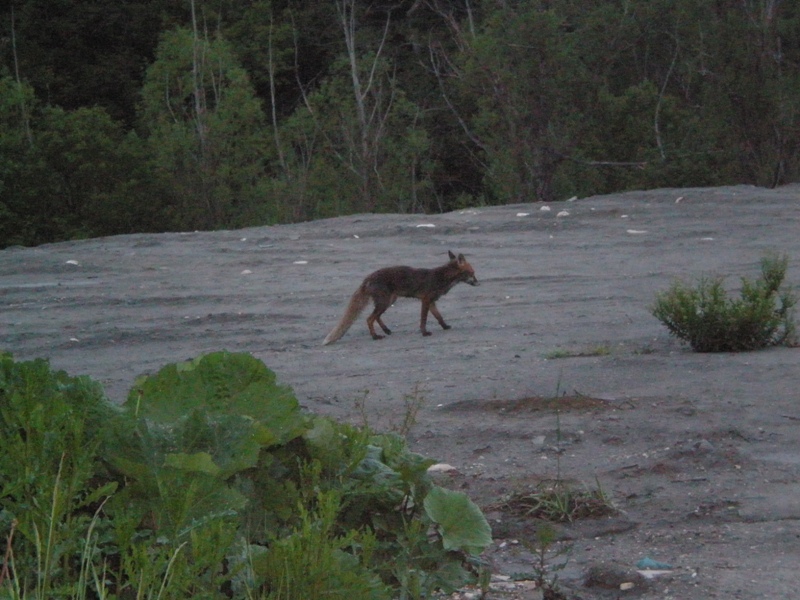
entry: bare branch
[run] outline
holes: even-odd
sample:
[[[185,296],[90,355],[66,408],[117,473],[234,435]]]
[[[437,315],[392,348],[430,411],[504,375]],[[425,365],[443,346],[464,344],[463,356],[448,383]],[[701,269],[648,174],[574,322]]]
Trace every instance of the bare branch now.
[[[274,23],[272,11],[270,8],[270,17],[268,35],[268,71],[270,92],[271,114],[274,141],[278,155],[279,162],[284,172],[288,174],[288,170],[281,143],[278,124],[275,76],[275,70],[273,48],[273,37]]]
[[[654,128],[657,147],[658,147],[662,160],[666,160],[666,154],[664,150],[661,135],[659,121],[661,107],[666,88],[677,60],[679,52],[679,42],[674,36],[670,35],[670,36],[675,42],[675,47],[672,60],[659,93],[654,115]]]
[[[370,70],[370,73],[366,87],[363,92],[366,97],[373,83],[377,66],[387,38],[391,20],[391,13],[389,11],[381,40]]]
[[[432,45],[429,45],[429,51],[431,60],[431,64],[439,86],[442,97],[448,107],[469,139],[477,146],[485,150],[485,146],[481,141],[471,130],[448,96],[443,80],[441,69],[441,64]]]
[[[20,76],[16,42],[16,33],[14,8],[12,3],[11,10],[11,41],[14,65],[16,79],[19,95],[21,114],[24,131],[30,147],[33,147],[33,138],[30,126],[30,121],[24,96],[24,92]]]
[[[555,151],[552,151],[554,155],[562,159],[586,166],[601,166],[624,167],[644,168],[650,164],[649,161],[633,161],[629,162],[625,161],[601,161],[581,159]]]

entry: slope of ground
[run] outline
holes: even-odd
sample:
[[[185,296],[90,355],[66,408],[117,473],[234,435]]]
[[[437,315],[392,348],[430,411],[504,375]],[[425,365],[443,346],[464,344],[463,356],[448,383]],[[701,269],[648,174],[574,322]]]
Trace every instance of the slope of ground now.
[[[247,351],[266,362],[310,410],[380,428],[400,427],[409,406],[420,407],[409,437],[413,449],[456,467],[443,481],[467,491],[487,509],[498,543],[486,554],[500,574],[531,572],[535,521],[511,513],[504,501],[544,480],[557,477],[595,488],[597,481],[619,510],[618,515],[560,527],[561,544],[572,546],[569,564],[559,575],[564,590],[583,598],[631,596],[645,598],[789,598],[800,584],[797,561],[800,544],[800,395],[798,391],[799,349],[781,348],[742,354],[693,354],[670,337],[648,310],[655,294],[677,277],[690,279],[709,273],[725,275],[732,290],[741,276],[756,277],[760,258],[770,249],[790,254],[789,282],[800,282],[800,186],[769,190],[741,186],[709,189],[668,189],[597,197],[549,206],[530,204],[465,210],[437,216],[359,215],[303,224],[209,233],[124,236],[0,251],[0,346],[21,359],[48,357],[53,366],[100,380],[113,401],[122,401],[137,375],[213,350]],[[437,304],[452,328],[443,332],[431,318],[432,337],[422,338],[417,330],[419,302],[402,299],[383,317],[395,334],[373,342],[361,318],[338,344],[320,346],[365,274],[392,264],[432,267],[444,263],[449,249],[467,254],[482,286],[457,286]],[[674,569],[628,591],[583,585],[588,572],[599,565],[629,570],[644,556],[671,564]],[[565,395],[573,400],[557,404],[540,400]]]

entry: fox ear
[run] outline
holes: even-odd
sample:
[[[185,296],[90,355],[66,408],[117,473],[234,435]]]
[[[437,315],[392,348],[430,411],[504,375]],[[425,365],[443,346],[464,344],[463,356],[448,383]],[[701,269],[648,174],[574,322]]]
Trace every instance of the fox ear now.
[[[456,260],[456,257],[449,249],[448,253],[450,260]]]
[[[457,262],[460,264],[462,264],[466,262],[466,260],[464,254],[460,253],[457,258]]]

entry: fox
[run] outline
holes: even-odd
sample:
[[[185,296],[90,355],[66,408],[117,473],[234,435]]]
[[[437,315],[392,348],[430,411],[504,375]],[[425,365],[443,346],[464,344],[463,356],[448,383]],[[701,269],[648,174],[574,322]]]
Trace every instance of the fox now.
[[[479,285],[473,268],[462,253],[457,255],[448,250],[449,261],[440,267],[432,268],[414,268],[406,266],[393,266],[380,269],[368,275],[353,294],[340,321],[323,341],[323,345],[329,345],[340,339],[350,328],[365,308],[371,299],[374,305],[374,310],[366,319],[369,332],[375,341],[386,337],[375,332],[376,322],[387,336],[392,333],[380,317],[400,297],[416,298],[422,301],[420,324],[420,330],[423,336],[432,335],[426,326],[429,311],[433,315],[444,330],[450,329],[436,306],[436,301],[457,284],[463,282],[473,286]]]

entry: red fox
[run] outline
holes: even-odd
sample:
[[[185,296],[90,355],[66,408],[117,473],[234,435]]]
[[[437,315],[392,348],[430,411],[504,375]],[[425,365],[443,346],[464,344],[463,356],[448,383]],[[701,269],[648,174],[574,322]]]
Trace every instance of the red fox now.
[[[474,270],[462,253],[457,256],[449,251],[449,262],[439,267],[431,269],[397,266],[380,269],[367,276],[352,296],[344,314],[340,321],[324,340],[323,345],[331,344],[341,338],[348,330],[372,298],[374,309],[367,319],[367,326],[373,339],[377,340],[385,337],[376,333],[374,327],[375,321],[387,335],[391,334],[390,329],[382,322],[381,315],[400,297],[418,298],[422,301],[420,328],[423,337],[432,335],[426,328],[428,312],[432,313],[443,329],[449,329],[436,306],[435,302],[459,282],[463,282],[475,286],[479,285]]]

